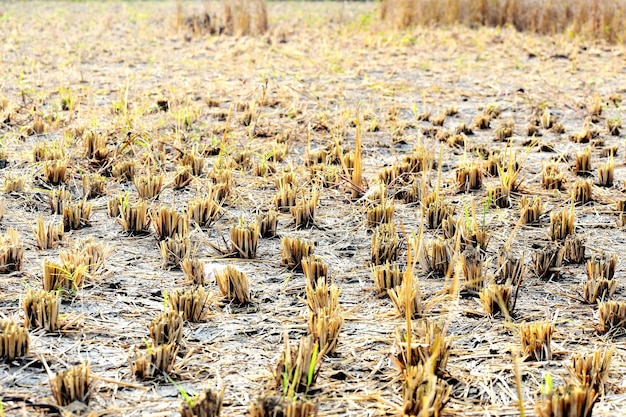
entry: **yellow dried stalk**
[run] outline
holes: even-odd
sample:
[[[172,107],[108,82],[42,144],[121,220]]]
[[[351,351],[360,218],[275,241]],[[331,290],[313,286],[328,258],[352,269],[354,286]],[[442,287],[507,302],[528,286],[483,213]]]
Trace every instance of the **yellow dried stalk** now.
[[[465,164],[461,166],[456,169],[457,187],[462,191],[477,190],[482,188],[482,184],[483,174],[481,166],[477,162],[473,161],[475,162]]]
[[[148,327],[151,339],[154,346],[157,346],[169,344],[178,344],[182,341],[183,331],[183,318],[178,311],[171,310],[166,312],[161,313],[149,323]]]
[[[575,158],[575,163],[574,172],[579,175],[586,175],[592,172],[591,157],[591,149],[588,147],[583,150],[583,151],[576,153]]]
[[[151,218],[148,214],[148,208],[147,204],[143,199],[135,203],[130,203],[127,194],[120,201],[119,206],[119,217],[116,221],[121,225],[123,231],[132,235],[140,235],[149,233],[149,226],[151,222]]]
[[[146,199],[151,199],[156,198],[160,194],[163,183],[163,174],[145,174],[143,175],[137,175],[133,177],[133,182],[138,193],[141,198]]]
[[[195,285],[199,285],[200,286],[205,285],[206,281],[205,270],[205,263],[194,257],[187,257],[182,261],[181,266],[184,273],[187,279]]]
[[[401,284],[391,289],[386,290],[389,296],[396,308],[399,314],[405,316],[407,315],[414,318],[419,317],[424,313],[425,309],[423,303],[423,299],[419,283],[413,272],[413,266],[409,263],[403,274]]]
[[[62,223],[45,223],[42,215],[39,215],[36,221],[36,229],[33,230],[35,237],[37,247],[42,250],[47,249],[56,248],[63,239],[64,233],[64,227]]]
[[[492,283],[485,287],[479,294],[483,307],[488,315],[492,317],[496,316],[498,313],[502,313],[508,320],[513,307],[512,302],[512,290],[510,285],[504,284],[498,284]]]
[[[602,253],[598,255],[592,254],[591,258],[587,262],[587,275],[588,279],[596,279],[600,278],[608,280],[612,280],[613,279],[618,261],[618,258],[616,254],[606,255]]]
[[[46,258],[43,262],[43,289],[46,291],[50,291],[63,290],[68,292],[72,292],[81,288],[84,280],[87,275],[87,267],[79,260],[75,260],[71,262],[60,264],[53,262]]]
[[[585,354],[575,353],[572,358],[572,366],[567,368],[572,377],[581,385],[592,389],[599,393],[604,392],[604,388],[608,377],[611,363],[615,348],[612,346],[607,348],[594,350],[594,352]]]
[[[575,229],[575,213],[573,203],[569,209],[551,212],[550,221],[549,238],[553,241],[562,241],[569,235],[573,234]]]
[[[533,253],[533,266],[536,274],[539,278],[548,279],[557,278],[560,272],[560,269],[563,263],[564,250],[556,243],[549,243],[543,248]]]
[[[444,380],[438,378],[430,368],[430,364],[424,365],[420,364],[416,366],[409,366],[403,372],[402,392],[403,402],[401,408],[400,415],[404,417],[410,417],[414,416],[425,417],[435,417],[439,416],[449,399],[451,388]]]
[[[180,268],[182,261],[192,255],[193,251],[194,252],[190,238],[187,236],[182,237],[176,234],[173,238],[169,238],[158,243],[163,262],[162,264],[164,268]]]
[[[543,209],[541,200],[538,196],[533,197],[532,201],[527,198],[526,196],[522,196],[519,203],[520,215],[521,218],[520,223],[523,224],[529,224],[537,222],[543,213]]]
[[[27,179],[25,175],[15,175],[15,176],[11,173],[7,173],[4,180],[4,192],[7,193],[17,192],[15,193],[23,192],[25,188],[26,180]]]
[[[178,166],[172,183],[172,188],[175,190],[179,190],[185,187],[192,181],[193,177],[191,171],[191,167],[187,166]]]
[[[130,364],[132,373],[141,379],[151,379],[163,373],[169,374],[174,367],[178,351],[178,346],[173,343],[156,346],[148,344],[147,351],[135,351],[133,357],[130,358]]]
[[[84,362],[79,365],[73,366],[59,372],[50,379],[50,383],[53,396],[58,405],[62,407],[67,406],[76,401],[88,404],[90,399],[91,391],[91,386],[90,363]]]
[[[586,204],[592,200],[592,185],[591,181],[587,180],[576,180],[571,190],[570,194],[573,201],[577,203]]]
[[[374,265],[380,265],[389,262],[395,261],[397,258],[399,246],[399,240],[394,223],[383,223],[376,227],[372,236],[371,257],[371,263]]]
[[[210,227],[213,222],[216,221],[222,210],[222,206],[215,197],[216,189],[211,186],[209,194],[203,197],[196,197],[188,202],[188,211],[190,219],[197,223],[201,227]]]
[[[338,287],[335,284],[327,285],[325,277],[320,277],[314,286],[309,283],[306,286],[307,304],[311,312],[315,312],[326,307],[333,311],[339,307],[338,298],[340,291]]]
[[[24,247],[21,241],[18,233],[16,229],[9,227],[6,234],[0,236],[0,274],[9,273],[16,271],[20,271],[22,267],[24,252]]]
[[[393,204],[388,204],[384,201],[380,204],[376,205],[372,207],[367,210],[367,224],[368,228],[373,228],[383,223],[391,223],[393,220],[393,218],[395,207]]]
[[[30,345],[30,339],[27,329],[18,326],[11,320],[6,320],[0,319],[0,360],[11,362],[16,358],[25,356],[28,353]]]
[[[411,349],[409,353],[409,339],[406,334],[399,331],[396,334],[396,344],[398,352],[392,358],[394,365],[402,372],[406,371],[407,367],[422,365],[429,368],[433,366],[433,371],[437,376],[442,377],[447,374],[446,369],[452,345],[452,337],[446,335],[447,331],[447,327],[442,327],[433,321],[427,319],[423,319],[418,321],[411,338],[410,345]]]
[[[524,254],[522,253],[521,257],[517,257],[507,250],[503,248],[498,255],[498,269],[496,282],[499,284],[506,284],[515,287],[519,286],[520,282],[523,280],[525,271],[524,258]]]
[[[306,281],[307,285],[312,285],[310,286],[315,287],[319,279],[323,277],[325,282],[328,277],[328,264],[324,262],[322,258],[315,255],[311,255],[302,258],[301,263],[302,268]]]
[[[285,398],[284,396],[262,396],[252,403],[249,411],[251,417],[277,417],[281,416],[288,417],[317,417],[318,406],[307,400]]]
[[[484,256],[482,252],[473,246],[469,246],[462,252],[461,259],[461,263],[465,284],[465,289],[468,291],[478,293],[484,288],[487,278],[485,274],[486,270],[484,263]]]
[[[59,327],[59,320],[60,300],[58,292],[51,292],[40,289],[38,290],[28,289],[28,290],[22,302],[22,308],[25,318],[25,327],[30,328],[43,329],[50,332],[55,332]]]
[[[51,214],[63,214],[63,207],[71,202],[71,195],[69,191],[67,191],[63,186],[58,189],[52,191],[49,202],[51,210]]]
[[[610,299],[617,290],[617,281],[612,279],[598,278],[589,278],[583,285],[583,297],[584,301],[590,304],[594,304],[600,301],[606,301]]]
[[[344,322],[343,315],[340,308],[323,307],[315,311],[309,311],[308,324],[308,334],[312,335],[315,341],[320,348],[321,355],[334,353],[338,342],[339,334]]]
[[[284,334],[285,346],[277,365],[275,374],[277,385],[283,389],[283,396],[289,398],[293,398],[296,393],[306,393],[311,386],[315,384],[317,377],[319,373],[323,357],[320,353],[319,346],[312,335],[302,337],[297,347],[291,347],[289,341],[288,335]]]
[[[623,328],[626,324],[626,302],[622,301],[608,301],[606,302],[599,303],[598,309],[599,313],[599,327],[598,329],[600,333],[605,333],[615,328]]]
[[[314,245],[310,242],[302,240],[296,237],[285,236],[281,240],[281,263],[291,269],[302,269],[302,265],[301,262],[304,257],[309,256],[313,253]]]
[[[261,237],[266,238],[270,238],[276,236],[277,232],[278,220],[278,214],[275,210],[270,210],[258,216],[256,221],[259,225],[259,232]]]
[[[245,259],[254,259],[256,255],[260,233],[260,227],[256,221],[250,223],[247,225],[240,224],[232,226],[230,230],[231,248],[232,253],[237,257]]]
[[[197,177],[203,175],[206,159],[199,154],[197,148],[194,148],[189,151],[185,151],[181,158],[180,164],[185,167],[189,167],[190,174]]]
[[[446,276],[452,266],[453,245],[449,239],[444,239],[438,238],[433,240],[432,240],[426,245],[423,262],[425,263],[424,267],[429,271],[441,276]]]
[[[170,293],[168,300],[170,305],[174,311],[180,314],[183,320],[193,322],[198,322],[202,320],[210,303],[209,296],[210,294],[205,291],[204,287],[201,286],[193,289],[177,289]]]
[[[95,174],[91,175],[84,175],[82,178],[83,198],[88,199],[95,198],[106,194],[106,180],[103,176]]]
[[[175,211],[175,209],[162,205],[157,209],[152,209],[150,212],[150,220],[154,227],[154,230],[159,240],[164,240],[168,238],[172,238],[177,235],[181,236],[185,236],[188,234],[189,224],[189,218],[186,212],[180,213]]]
[[[297,191],[295,187],[291,184],[287,184],[280,187],[274,199],[275,205],[277,210],[284,212],[288,212],[296,205]]]
[[[315,191],[310,194],[308,198],[303,198],[299,201],[296,202],[295,206],[289,208],[294,219],[296,228],[299,229],[312,227],[314,225],[315,215],[315,209],[319,200],[319,193]]]
[[[372,274],[376,289],[379,295],[387,294],[387,290],[394,289],[402,284],[403,277],[403,273],[397,264],[386,262],[385,264],[372,266]]]
[[[519,327],[522,352],[524,356],[533,358],[537,361],[544,361],[551,360],[552,356],[551,347],[551,340],[554,329],[554,324],[547,320],[544,322],[524,323]]]
[[[48,160],[43,163],[43,172],[44,180],[48,183],[52,185],[59,185],[65,182],[67,178],[67,167],[68,161],[65,159],[60,159],[58,160]]]
[[[542,170],[542,182],[545,189],[554,190],[561,190],[565,181],[564,177],[556,163],[551,162],[543,165]]]
[[[218,391],[208,388],[199,395],[193,397],[188,401],[183,401],[180,408],[181,417],[219,417],[221,413],[224,393],[224,388]]]
[[[585,258],[585,238],[579,235],[574,234],[566,236],[564,244],[563,249],[563,260],[569,263],[578,264],[582,263]]]
[[[535,411],[539,417],[591,417],[594,404],[598,397],[597,392],[593,389],[588,387],[577,385],[568,385],[566,386],[560,386],[548,393],[543,393],[540,399],[536,400]]]
[[[81,201],[74,203],[68,201],[62,207],[64,231],[76,230],[90,225],[90,219],[92,208],[92,204],[85,201]]]
[[[135,176],[136,168],[136,162],[133,160],[125,159],[117,162],[113,164],[112,169],[112,177],[120,179],[126,181],[133,181]]]
[[[607,162],[603,165],[598,168],[598,185],[606,187],[612,187],[614,180],[614,158],[611,156]]]
[[[241,305],[247,304],[251,301],[248,278],[245,273],[230,265],[215,271],[215,277],[221,294],[229,300],[237,303]]]

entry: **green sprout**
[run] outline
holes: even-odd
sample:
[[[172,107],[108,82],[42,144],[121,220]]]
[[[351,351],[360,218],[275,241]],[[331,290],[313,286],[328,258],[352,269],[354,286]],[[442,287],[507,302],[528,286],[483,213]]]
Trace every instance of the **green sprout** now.
[[[553,383],[551,374],[549,372],[545,372],[543,376],[543,381],[541,385],[540,386],[540,391],[542,395],[548,395],[552,393],[553,391]]]
[[[318,343],[315,343],[314,348],[312,355],[307,377],[307,386],[309,386],[312,384],[315,371],[316,362],[319,349]]]
[[[168,295],[167,290],[164,290],[163,293],[163,310],[166,311],[167,309],[167,303]]]
[[[197,394],[192,396],[189,395],[186,391],[183,386],[177,383],[168,375],[167,376],[167,380],[175,386],[183,398],[185,402],[190,408],[194,406],[198,396]]]

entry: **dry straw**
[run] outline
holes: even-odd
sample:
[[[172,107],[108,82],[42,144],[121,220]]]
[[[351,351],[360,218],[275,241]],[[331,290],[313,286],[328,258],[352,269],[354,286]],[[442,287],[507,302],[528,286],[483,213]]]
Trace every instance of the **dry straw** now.
[[[27,329],[18,326],[11,320],[0,319],[0,359],[9,362],[13,361],[16,358],[25,356],[28,353],[30,345],[30,339]]]
[[[137,175],[133,177],[133,182],[138,193],[141,198],[147,199],[151,199],[156,198],[160,194],[163,183],[163,174],[145,174],[143,175]]]
[[[64,233],[64,227],[62,223],[45,223],[42,215],[37,217],[36,226],[33,230],[37,247],[42,250],[55,248],[60,244],[63,239]]]
[[[183,333],[183,316],[177,311],[171,310],[166,312],[161,313],[149,323],[148,327],[151,339],[154,346],[158,346],[168,344],[178,344],[182,341]]]
[[[178,346],[173,343],[156,346],[146,343],[146,350],[135,350],[134,354],[129,358],[131,370],[134,375],[141,379],[151,379],[163,373],[169,374],[173,370],[178,352]]]
[[[587,354],[575,353],[572,358],[572,366],[567,368],[571,375],[580,385],[588,387],[598,392],[604,392],[604,388],[608,378],[612,359],[615,349],[612,345],[611,347],[596,350]]]
[[[196,285],[200,286],[205,285],[206,281],[205,266],[204,264],[205,263],[194,257],[187,257],[182,261],[181,266],[187,280],[191,282]]]
[[[310,242],[301,239],[297,237],[292,237],[286,236],[281,239],[281,263],[291,269],[300,270],[303,268],[301,263],[303,258],[309,256],[313,253],[314,245]]]
[[[156,234],[159,240],[164,240],[168,238],[172,238],[177,235],[181,236],[185,236],[188,234],[189,226],[189,218],[186,212],[180,213],[173,208],[162,205],[150,211],[150,218]]]
[[[205,317],[206,309],[210,303],[209,299],[209,295],[203,287],[198,287],[193,289],[177,289],[171,292],[168,299],[170,305],[174,311],[180,314],[183,320],[193,322],[199,322]]]
[[[394,223],[383,223],[376,227],[372,236],[371,253],[371,263],[374,265],[381,265],[387,262],[392,262],[397,259],[399,247],[399,239]]]
[[[135,203],[131,203],[127,194],[122,199],[118,199],[118,216],[117,221],[121,226],[123,231],[132,235],[139,235],[149,233],[150,218],[148,215],[148,207],[145,201],[141,200]]]
[[[208,388],[199,395],[186,399],[182,403],[180,409],[181,417],[219,417],[221,413],[224,393],[224,387],[219,391]]]
[[[244,226],[242,219],[241,218],[239,224],[233,225],[230,229],[231,250],[234,256],[245,259],[254,259],[256,255],[260,233],[260,228],[258,223],[254,221]]]
[[[266,238],[270,238],[276,236],[277,232],[278,220],[278,213],[274,210],[270,210],[266,212],[259,215],[256,220],[259,225],[259,233],[261,237]]]
[[[158,243],[163,262],[162,264],[164,268],[180,268],[183,260],[192,256],[194,249],[189,236],[181,236],[177,234],[172,238],[168,238]]]
[[[599,315],[599,327],[598,329],[600,333],[605,333],[615,329],[621,329],[625,327],[626,323],[626,302],[622,301],[609,301],[605,302],[599,303],[598,309]]]
[[[62,208],[64,231],[76,230],[85,227],[90,226],[90,218],[92,210],[92,204],[82,200],[78,202],[66,202]]]
[[[91,386],[90,363],[84,362],[79,365],[69,367],[64,370],[59,372],[50,378],[50,383],[54,399],[59,406],[63,407],[67,406],[76,401],[88,404],[90,399],[92,386]]]
[[[59,325],[59,320],[60,300],[58,292],[51,292],[43,290],[37,290],[29,289],[26,294],[22,302],[22,308],[25,318],[25,327],[30,328],[43,329],[50,332],[58,331]]]
[[[292,399],[280,396],[263,395],[250,405],[250,417],[312,417],[317,416],[318,406],[307,400],[296,399]]]
[[[215,271],[215,277],[221,294],[229,300],[242,305],[249,303],[251,300],[248,277],[245,273],[230,265]]]
[[[24,251],[24,247],[21,241],[18,233],[16,229],[10,227],[5,234],[0,236],[0,273],[3,274],[21,270],[23,261]]]
[[[554,324],[547,320],[544,322],[524,323],[519,326],[519,331],[523,355],[528,358],[532,358],[537,361],[546,361],[552,359],[551,343],[552,335],[554,331]]]
[[[400,268],[396,263],[392,263],[386,262],[385,264],[372,266],[372,275],[377,293],[380,295],[387,295],[387,290],[395,288],[402,284],[403,273]]]

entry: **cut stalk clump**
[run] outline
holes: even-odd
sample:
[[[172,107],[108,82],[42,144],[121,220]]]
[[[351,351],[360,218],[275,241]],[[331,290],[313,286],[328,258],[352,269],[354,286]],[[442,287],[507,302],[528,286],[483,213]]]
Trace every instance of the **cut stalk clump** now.
[[[172,182],[172,188],[175,190],[179,190],[185,188],[192,181],[193,177],[191,171],[191,167],[187,166],[178,166]]]
[[[177,235],[181,236],[185,236],[188,234],[189,226],[189,218],[186,212],[180,213],[175,211],[174,207],[170,208],[162,205],[159,208],[150,212],[150,220],[154,227],[154,230],[159,240],[162,241],[168,238],[172,238]]]
[[[400,371],[405,372],[409,367],[421,365],[428,368],[433,367],[432,371],[439,377],[447,375],[446,367],[451,352],[452,340],[451,336],[446,336],[447,330],[446,326],[443,327],[428,319],[420,319],[410,338],[404,333],[398,331],[396,334],[396,345],[398,348],[398,353],[393,356],[392,360],[395,365]]]
[[[62,223],[45,223],[42,215],[39,215],[36,221],[36,227],[34,231],[37,248],[44,250],[57,247],[63,239],[64,233],[64,228]]]
[[[591,159],[591,149],[588,147],[583,150],[583,151],[576,153],[575,157],[575,161],[574,172],[578,175],[586,176],[591,174],[592,170]]]
[[[14,175],[8,172],[4,180],[4,193],[20,193],[24,191],[27,177],[23,175]]]
[[[423,260],[425,269],[441,277],[447,276],[452,267],[453,243],[448,239],[437,238],[430,241],[426,246],[424,254],[425,255]]]
[[[288,212],[296,205],[297,191],[295,187],[289,184],[279,186],[278,192],[274,198],[276,209],[282,212]]]
[[[494,317],[500,313],[506,318],[508,319],[513,312],[514,305],[512,295],[512,289],[510,285],[492,283],[483,288],[479,294],[484,310],[490,317]]]
[[[255,221],[245,226],[241,220],[238,225],[233,225],[230,230],[231,250],[234,256],[244,259],[254,259],[256,255],[260,233],[259,224]]]
[[[546,361],[552,359],[551,342],[552,335],[554,331],[554,324],[547,320],[544,322],[538,322],[521,324],[519,328],[520,333],[520,337],[523,355],[529,358],[533,358],[537,361]]]
[[[63,205],[62,211],[63,215],[63,219],[64,231],[77,230],[81,228],[91,226],[90,219],[92,208],[92,204],[82,200],[74,203],[70,202]]]
[[[441,227],[441,224],[444,219],[453,215],[453,208],[434,192],[434,193],[422,200],[422,209],[423,215],[429,228],[434,229]]]
[[[622,328],[626,327],[626,302],[622,301],[608,301],[600,303],[598,308],[599,314],[599,327],[598,329],[600,333],[606,333],[614,329]]]
[[[318,406],[307,400],[287,398],[283,396],[268,396],[266,395],[258,398],[255,402],[251,404],[250,410],[250,417],[313,417],[317,416]]]
[[[314,247],[313,243],[302,240],[297,237],[284,236],[281,241],[281,261],[283,265],[286,265],[289,269],[302,270],[302,265],[301,263],[303,258],[309,256],[313,253]]]
[[[290,212],[294,218],[296,228],[299,229],[313,227],[315,220],[315,210],[319,200],[319,196],[318,192],[312,192],[308,198],[304,198],[296,203],[295,206],[290,208]]]
[[[593,408],[598,396],[597,392],[591,388],[579,385],[570,384],[565,386],[560,386],[555,389],[541,395],[535,406],[535,411],[539,417],[591,417]]]
[[[174,311],[180,314],[183,320],[191,322],[198,322],[202,320],[206,313],[206,309],[210,303],[209,300],[209,295],[204,288],[200,286],[194,289],[178,289],[173,291],[169,296],[168,300],[170,305]]]
[[[91,386],[90,363],[84,362],[79,365],[69,367],[53,376],[50,380],[51,389],[55,400],[59,406],[64,407],[69,405],[76,401],[78,401],[84,404],[88,404],[90,399],[91,391]]]
[[[186,258],[182,261],[181,266],[187,280],[198,286],[202,286],[206,284],[205,266],[203,262],[197,258],[192,256]]]
[[[22,357],[27,355],[30,347],[30,339],[27,329],[18,326],[11,320],[0,319],[0,360],[7,362],[11,362],[18,357]]]
[[[598,349],[591,353],[583,354],[575,353],[572,358],[572,366],[568,368],[569,373],[573,376],[577,383],[594,390],[599,393],[604,392],[604,388],[608,378],[611,363],[615,348],[613,346],[603,349]]]
[[[82,179],[83,197],[86,199],[90,199],[98,197],[105,195],[106,191],[106,180],[103,176],[95,174],[90,175],[84,175]]]
[[[498,255],[498,265],[496,281],[499,284],[506,284],[513,287],[518,287],[523,280],[525,271],[524,258],[524,254],[520,257],[516,256],[507,249],[502,249]]]
[[[344,322],[343,315],[340,308],[324,307],[315,311],[309,311],[308,324],[308,333],[313,336],[315,342],[320,348],[320,355],[333,354],[337,346],[339,335]]]
[[[544,246],[544,248],[536,251],[533,255],[533,267],[538,278],[549,280],[558,278],[563,262],[564,250],[558,243],[550,242]]]
[[[403,372],[402,392],[403,404],[401,407],[401,416],[414,416],[435,417],[439,416],[449,399],[451,388],[444,380],[437,377],[432,368],[432,364],[429,363],[425,365],[419,364],[415,366],[408,366]]]
[[[18,233],[16,229],[10,227],[5,234],[0,236],[0,274],[5,274],[21,270],[24,256],[24,247],[21,241]]]
[[[302,258],[301,262],[302,270],[306,280],[307,285],[315,286],[320,278],[324,278],[325,281],[329,277],[328,272],[328,264],[324,262],[322,258],[315,255],[310,255]]]
[[[158,346],[168,344],[180,344],[183,336],[183,316],[177,311],[172,310],[161,313],[151,321],[148,325],[149,332],[154,346]]]
[[[605,187],[612,187],[614,180],[614,160],[611,156],[608,161],[603,165],[598,168],[598,185]]]
[[[592,199],[592,185],[591,181],[587,180],[577,180],[573,185],[571,192],[571,197],[574,202],[584,204],[589,203]]]
[[[189,218],[201,227],[210,227],[218,218],[222,210],[221,204],[216,199],[214,195],[215,189],[211,187],[209,195],[202,197],[196,197],[189,201],[187,207],[187,211],[189,214]]]
[[[485,274],[486,270],[484,256],[483,252],[473,246],[468,246],[461,254],[462,269],[465,282],[465,289],[470,292],[474,293],[478,293],[484,288],[487,277]]]
[[[275,374],[277,385],[282,388],[282,395],[288,398],[292,398],[298,393],[302,393],[306,394],[311,386],[315,384],[322,363],[323,355],[320,355],[320,349],[318,344],[311,335],[302,337],[297,347],[290,346],[288,335],[285,334],[285,346],[277,365]]]
[[[577,234],[574,234],[566,236],[564,244],[563,249],[563,261],[572,264],[579,264],[584,262],[585,256],[585,238]]]
[[[137,170],[135,160],[123,159],[113,164],[111,173],[113,177],[123,181],[133,181]]]
[[[151,379],[163,373],[169,374],[173,370],[178,352],[178,345],[173,343],[156,346],[146,343],[147,347],[147,351],[135,351],[133,355],[130,359],[131,370],[134,375],[141,379],[146,380]]]
[[[261,237],[265,238],[269,238],[273,237],[277,235],[278,217],[278,213],[274,210],[268,210],[267,212],[260,214],[257,218],[257,222],[259,225],[259,233]]]
[[[574,234],[575,226],[575,213],[573,203],[570,208],[558,211],[551,211],[550,220],[549,238],[553,241],[564,241],[567,236]]]
[[[60,302],[59,293],[42,290],[37,290],[29,289],[26,294],[22,302],[22,308],[25,318],[25,326],[28,328],[43,329],[49,332],[56,332],[59,328],[59,318]]]
[[[372,274],[377,293],[381,296],[387,294],[387,290],[394,289],[402,284],[403,277],[403,273],[397,263],[386,262],[385,264],[372,266]]]
[[[394,223],[383,223],[376,227],[372,236],[371,255],[371,263],[374,265],[381,265],[387,262],[394,262],[397,258],[399,246],[399,239]]]
[[[133,203],[129,202],[128,195],[125,195],[119,202],[118,208],[119,212],[119,218],[116,219],[124,232],[133,235],[141,235],[149,233],[149,229],[151,218],[148,214],[148,208],[147,203],[143,200]]]
[[[398,312],[402,316],[408,316],[412,318],[421,317],[425,311],[424,301],[419,283],[413,272],[413,268],[409,264],[403,275],[401,284],[391,289],[387,290],[388,295],[395,306]]]
[[[526,196],[522,196],[519,203],[520,215],[520,224],[530,224],[535,223],[539,221],[540,217],[543,213],[543,209],[541,200],[538,196],[533,197],[532,201],[527,198]]]
[[[322,277],[314,285],[308,284],[306,285],[307,305],[312,313],[326,307],[332,310],[337,309],[339,305],[338,298],[340,291],[338,287],[334,284],[328,285],[324,277]]]
[[[193,247],[189,236],[181,236],[177,234],[172,238],[168,238],[159,242],[159,247],[163,262],[163,268],[180,268],[183,260],[191,256],[193,252]]]
[[[542,172],[542,181],[544,189],[555,190],[562,190],[564,185],[565,179],[557,164],[552,162],[543,165]]]
[[[186,399],[182,403],[180,409],[181,417],[220,417],[223,402],[224,388],[218,391],[208,388],[199,395]]]
[[[598,255],[593,254],[587,262],[587,275],[588,279],[602,278],[609,280],[613,279],[618,261],[618,258],[616,254],[608,255],[602,253]]]
[[[44,259],[43,264],[43,289],[46,291],[53,291],[62,290],[68,292],[76,291],[81,288],[87,275],[87,267],[82,263],[67,263],[59,264],[49,260],[50,259]]]
[[[67,168],[68,161],[65,159],[60,159],[58,160],[48,160],[43,163],[43,177],[45,181],[51,185],[56,186],[60,185],[66,182],[67,178]]]
[[[251,301],[249,286],[249,282],[246,273],[238,270],[238,269],[230,265],[225,268],[215,271],[215,276],[221,295],[230,301],[235,302],[241,305],[245,305]]]
[[[53,215],[57,214],[58,215],[63,214],[63,206],[70,204],[72,198],[70,192],[66,190],[62,185],[61,187],[52,191],[49,202],[50,208]]]
[[[383,200],[381,203],[367,209],[367,226],[371,229],[383,223],[391,223],[393,220],[394,210],[395,208],[393,204],[388,204]]]
[[[197,177],[203,175],[206,159],[199,154],[195,148],[190,151],[184,152],[181,158],[180,163],[183,167],[189,167],[190,174]]]
[[[457,186],[461,191],[478,190],[482,188],[482,182],[483,174],[481,166],[476,162],[474,162],[463,165],[456,169]]]
[[[163,183],[163,178],[164,178],[162,174],[145,174],[143,175],[138,175],[134,176],[133,181],[135,187],[141,199],[150,199],[157,198],[161,191]]]
[[[80,256],[82,257],[82,262],[86,265],[88,273],[92,276],[102,267],[104,266],[105,260],[110,251],[102,242],[96,242],[92,236],[81,241],[79,247]],[[63,252],[61,251],[60,256],[65,263],[66,261],[63,257]]]

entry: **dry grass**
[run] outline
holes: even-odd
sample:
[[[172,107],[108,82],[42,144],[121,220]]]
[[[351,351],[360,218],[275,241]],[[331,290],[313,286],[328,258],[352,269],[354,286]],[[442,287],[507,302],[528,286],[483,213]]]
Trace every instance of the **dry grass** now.
[[[588,1],[580,0],[569,2],[558,2],[546,4],[532,0],[514,1],[501,0],[493,1],[448,0],[444,1],[430,0],[383,0],[380,7],[380,17],[398,27],[404,28],[415,25],[449,25],[457,23],[468,25],[505,26],[510,25],[520,31],[528,31],[543,34],[551,34],[567,32],[573,35],[588,36],[605,39],[611,42],[620,42],[625,39],[626,31],[622,20],[626,13],[626,3],[620,0],[612,1],[598,0]]]

